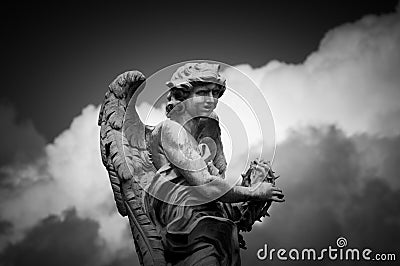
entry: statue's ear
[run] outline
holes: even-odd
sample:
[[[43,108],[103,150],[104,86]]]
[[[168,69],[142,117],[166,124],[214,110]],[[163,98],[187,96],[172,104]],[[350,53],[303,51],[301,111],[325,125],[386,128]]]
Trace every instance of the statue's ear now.
[[[226,162],[225,156],[223,151],[223,147],[221,137],[221,132],[219,124],[219,120],[217,115],[214,111],[209,118],[202,119],[199,126],[199,134],[196,139],[200,142],[207,137],[212,140],[206,144],[209,146],[212,157],[213,162],[215,166],[219,169],[219,173],[221,174],[225,171],[227,163]],[[212,141],[213,146],[209,145]]]
[[[217,151],[217,147],[215,142],[212,138],[208,137],[205,137],[201,139],[199,145],[200,152],[203,159],[206,163],[213,161],[216,155]]]

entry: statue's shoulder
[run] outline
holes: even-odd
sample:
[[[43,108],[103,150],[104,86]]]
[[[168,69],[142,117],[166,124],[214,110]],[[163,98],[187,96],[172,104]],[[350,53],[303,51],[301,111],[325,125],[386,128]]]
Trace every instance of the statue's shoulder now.
[[[157,124],[152,131],[152,137],[156,139],[162,138],[161,137],[161,135],[165,136],[165,133],[167,133],[172,136],[177,136],[179,132],[181,125],[178,123],[172,120],[168,119],[165,120]]]
[[[151,134],[151,141],[152,145],[160,145],[165,144],[178,143],[180,138],[184,137],[185,134],[186,136],[186,132],[180,124],[172,120],[168,119],[166,119],[155,126]]]
[[[164,150],[167,149],[171,151],[174,150],[191,150],[193,149],[197,151],[198,147],[198,143],[192,135],[179,123],[173,120],[167,119],[155,126],[153,133],[153,145],[160,145]]]
[[[174,141],[177,141],[183,137],[186,138],[190,135],[184,128],[182,125],[175,121],[174,120],[166,119],[155,126],[154,131],[153,129],[154,135],[161,136],[164,138],[170,139]]]

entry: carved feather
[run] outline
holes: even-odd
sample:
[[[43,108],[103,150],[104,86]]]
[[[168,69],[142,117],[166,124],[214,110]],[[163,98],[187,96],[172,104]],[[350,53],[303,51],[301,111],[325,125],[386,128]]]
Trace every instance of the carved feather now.
[[[117,208],[122,216],[128,216],[139,260],[142,265],[165,265],[164,252],[160,236],[156,228],[147,215],[142,201],[143,187],[147,185],[155,175],[155,169],[151,161],[146,142],[146,134],[153,129],[143,124],[136,111],[135,106],[137,96],[144,87],[145,76],[137,71],[128,71],[118,76],[110,85],[100,111],[98,123],[101,127],[100,136],[100,146],[103,163],[108,172]]]

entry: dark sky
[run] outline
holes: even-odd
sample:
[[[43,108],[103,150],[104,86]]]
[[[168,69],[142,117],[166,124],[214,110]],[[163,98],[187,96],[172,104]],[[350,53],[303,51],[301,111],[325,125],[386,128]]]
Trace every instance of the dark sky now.
[[[0,103],[5,103],[15,107],[18,120],[30,119],[41,134],[50,141],[70,125],[71,119],[79,114],[83,107],[89,104],[99,105],[109,82],[118,74],[129,69],[138,69],[148,76],[164,67],[177,62],[193,59],[210,59],[232,64],[247,63],[254,67],[259,67],[274,59],[290,63],[300,63],[313,51],[317,50],[319,42],[327,31],[336,26],[359,19],[366,14],[383,14],[396,10],[397,1],[267,1],[258,3],[247,1],[221,3],[217,1],[183,2],[170,1],[166,5],[154,1],[98,3],[62,3],[58,1],[48,4],[32,2],[28,3],[7,3],[2,6],[1,17],[1,34],[3,38],[1,51],[2,73],[2,95]]]

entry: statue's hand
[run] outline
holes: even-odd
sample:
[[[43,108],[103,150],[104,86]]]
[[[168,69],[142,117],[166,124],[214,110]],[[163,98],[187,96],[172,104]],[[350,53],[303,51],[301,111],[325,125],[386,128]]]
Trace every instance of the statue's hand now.
[[[260,182],[260,183],[256,185],[252,191],[253,195],[256,200],[262,200],[260,201],[268,200],[278,202],[285,202],[284,195],[282,192],[282,190],[275,186],[271,183],[265,182]]]
[[[271,170],[271,165],[269,161],[261,160],[254,160],[251,164],[249,168],[246,173],[242,174],[243,182],[242,180],[242,185],[245,186],[250,187],[254,187],[260,183],[266,181],[274,184],[275,183],[275,179],[279,177],[274,175],[275,172]]]
[[[207,163],[208,170],[211,175],[218,176],[220,175],[219,170],[219,169],[215,167],[212,161],[211,161]]]
[[[271,165],[269,161],[261,160],[254,160],[251,164],[248,170],[242,174],[242,186],[249,187],[252,200],[243,203],[237,207],[241,215],[239,220],[236,222],[240,231],[251,231],[253,224],[257,221],[261,221],[260,219],[265,216],[269,216],[268,210],[272,202],[285,202],[284,195],[281,190],[275,186],[275,180],[280,176],[276,176],[274,171],[271,169]]]
[[[269,161],[259,160],[261,161],[256,160],[254,161],[255,167],[254,165],[254,170],[251,177],[251,186],[253,186],[264,181],[266,181],[267,175],[268,177],[268,172],[271,168],[270,162]]]

